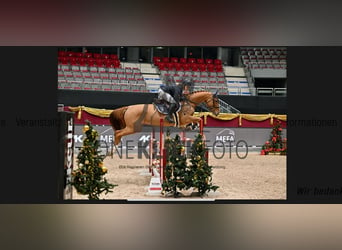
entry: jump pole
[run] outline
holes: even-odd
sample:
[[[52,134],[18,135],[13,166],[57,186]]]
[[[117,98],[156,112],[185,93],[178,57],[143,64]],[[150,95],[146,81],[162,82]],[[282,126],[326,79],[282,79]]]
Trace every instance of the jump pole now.
[[[155,132],[153,127],[152,129],[150,138],[149,153],[149,174],[150,172],[153,177],[154,175],[154,173],[152,169],[153,161],[155,158],[154,150],[155,136]]]
[[[205,143],[205,138],[204,131],[203,127],[204,127],[203,119],[201,119],[200,122],[200,134],[202,135],[203,143]],[[208,164],[209,162],[209,151],[207,150],[205,154],[205,157]]]
[[[164,166],[167,166],[163,163],[167,161],[164,158],[165,154],[166,155],[164,150],[163,139],[163,120],[161,117],[160,121],[159,148],[159,153],[160,157],[159,162],[160,167],[159,170],[159,177],[158,175],[158,171],[154,168],[151,169],[152,174],[150,182],[148,189],[148,195],[161,195],[162,191],[162,185],[164,178]],[[154,134],[151,134],[152,138],[151,139],[152,142],[154,138]],[[153,158],[150,157],[151,163],[152,163]],[[153,144],[154,143],[150,144],[153,145]],[[153,148],[152,151],[153,153]]]
[[[164,148],[164,141],[163,137],[164,131],[164,119],[162,118],[160,118],[160,131],[159,140],[160,158],[160,180],[162,184],[165,178],[164,173],[164,169],[166,166],[166,151]]]

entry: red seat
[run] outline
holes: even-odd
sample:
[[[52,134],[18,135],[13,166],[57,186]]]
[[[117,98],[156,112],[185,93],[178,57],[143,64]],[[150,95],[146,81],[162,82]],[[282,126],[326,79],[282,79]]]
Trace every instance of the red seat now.
[[[92,58],[88,58],[87,61],[88,66],[92,66],[96,65],[96,60]]]
[[[101,57],[101,54],[97,53],[93,53],[93,58],[98,59],[102,58]]]
[[[69,57],[69,60],[70,64],[74,65],[78,65],[78,58],[76,57]]]
[[[93,54],[88,52],[85,53],[85,58],[93,58]]]
[[[159,62],[157,66],[158,66],[159,70],[166,70],[166,64],[163,62]]]
[[[103,66],[103,59],[99,59],[101,58],[97,59],[96,60],[96,65],[99,67]]]
[[[204,64],[205,63],[204,59],[200,58],[196,59],[197,63],[200,64]]]
[[[66,55],[68,57],[74,57],[76,53],[71,51],[68,51]]]
[[[103,59],[109,59],[109,57],[110,59],[109,54],[102,54],[101,57]]]
[[[194,58],[188,58],[187,62],[188,60],[188,63],[192,64],[190,63],[196,63],[196,59]]]
[[[222,63],[223,62],[219,59],[215,59],[214,62],[215,65],[221,65]]]
[[[163,57],[162,60],[162,62],[167,63],[170,61],[169,58],[170,57]]]
[[[161,63],[161,58],[159,57],[155,57],[157,56],[153,57],[153,61],[154,65],[157,65],[160,61]]]
[[[166,63],[167,68],[170,70],[176,69],[175,68],[174,63],[170,62],[168,63]]]
[[[66,57],[58,57],[58,62],[65,65],[69,63],[69,58],[65,56]]]
[[[110,54],[109,58],[113,60],[118,60],[118,55],[114,54]]]
[[[182,65],[181,63],[174,63],[174,64],[176,71],[182,71],[183,70]]]
[[[183,64],[187,63],[187,59],[185,58],[181,58],[180,57],[179,62]]]
[[[215,66],[212,64],[207,64],[207,70],[210,72],[215,72]]]
[[[207,71],[207,65],[203,63],[201,64],[199,64],[199,68],[201,72],[203,72]]]
[[[215,71],[218,72],[223,72],[223,68],[222,65],[215,65]]]
[[[114,60],[116,59],[112,60],[115,67],[116,68],[120,68],[121,65],[120,60],[116,60],[118,59]]]
[[[199,72],[200,70],[197,64],[193,64],[193,66],[191,68],[192,71],[195,72]]]
[[[178,63],[178,58],[176,57],[171,57],[170,61],[173,63]]]
[[[213,64],[213,60],[211,59],[205,59],[205,63],[208,64]]]
[[[190,64],[189,63],[185,63],[184,65],[183,63],[183,70],[186,71],[190,71]]]
[[[65,54],[68,54],[64,51],[58,51],[58,57],[66,57],[67,55]]]
[[[84,57],[84,53],[80,52],[76,52],[78,53],[75,53],[75,56],[79,58],[83,58]]]

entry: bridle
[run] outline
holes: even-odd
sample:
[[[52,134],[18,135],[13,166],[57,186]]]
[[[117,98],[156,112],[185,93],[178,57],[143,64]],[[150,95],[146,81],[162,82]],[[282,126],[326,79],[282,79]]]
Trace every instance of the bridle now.
[[[213,114],[215,109],[219,109],[220,108],[219,106],[218,97],[212,97],[211,99],[207,99],[205,102],[205,104],[209,110],[210,110]],[[212,102],[213,104],[213,105],[211,108],[208,104],[208,102]],[[215,105],[216,101],[218,105],[216,107]]]
[[[186,102],[195,104],[195,106],[197,106],[202,103],[205,103],[206,107],[208,108],[210,112],[214,113],[215,109],[219,109],[219,105],[218,101],[218,97],[214,95],[213,96],[212,98],[208,99],[203,102],[198,102],[198,103],[194,101],[188,99],[188,95],[184,95],[185,100]],[[213,102],[213,106],[212,107],[208,105],[209,102]],[[218,105],[215,105],[216,101],[218,104]]]

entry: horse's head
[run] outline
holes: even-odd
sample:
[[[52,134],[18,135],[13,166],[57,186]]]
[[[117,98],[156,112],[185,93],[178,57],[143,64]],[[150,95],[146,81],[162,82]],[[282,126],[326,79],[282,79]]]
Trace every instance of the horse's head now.
[[[220,112],[219,100],[217,94],[217,92],[214,94],[210,92],[204,91],[199,91],[186,95],[186,100],[190,102],[193,106],[196,106],[202,103],[204,103],[209,110],[215,115],[218,115]]]
[[[215,94],[211,94],[210,98],[208,98],[205,102],[209,110],[216,116],[220,113],[220,108],[218,94],[217,96],[218,91],[217,90]]]

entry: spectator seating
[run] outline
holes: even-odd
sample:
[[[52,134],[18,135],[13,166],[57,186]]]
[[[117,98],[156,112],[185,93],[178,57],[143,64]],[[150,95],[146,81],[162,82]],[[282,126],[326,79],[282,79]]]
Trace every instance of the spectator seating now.
[[[272,48],[263,47],[265,48],[255,47],[240,47],[242,64],[246,67],[250,69],[287,69],[287,52],[286,48],[278,47],[279,48],[270,47]]]
[[[139,68],[134,68],[128,67],[122,68],[117,55],[112,54],[82,53],[59,51],[58,54],[58,88],[61,89],[86,90],[111,91],[124,91],[147,92],[146,85]]]

